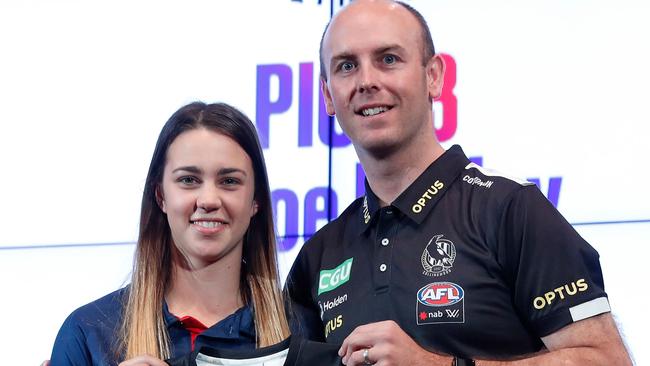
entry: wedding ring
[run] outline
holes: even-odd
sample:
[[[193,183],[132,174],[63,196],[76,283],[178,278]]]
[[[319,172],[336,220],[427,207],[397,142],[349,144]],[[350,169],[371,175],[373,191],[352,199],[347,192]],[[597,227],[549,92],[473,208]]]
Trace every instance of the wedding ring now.
[[[364,365],[373,365],[374,363],[370,361],[369,356],[369,348],[365,348],[363,352],[363,357]]]

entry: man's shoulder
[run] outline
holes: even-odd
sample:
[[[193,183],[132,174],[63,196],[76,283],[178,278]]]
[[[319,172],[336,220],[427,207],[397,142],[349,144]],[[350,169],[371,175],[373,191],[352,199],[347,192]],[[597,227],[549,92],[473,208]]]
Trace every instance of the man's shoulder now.
[[[463,170],[459,178],[459,186],[460,188],[484,193],[494,197],[502,198],[522,189],[528,187],[534,187],[535,184],[524,179],[513,176],[496,170],[485,168],[474,163],[469,163]]]

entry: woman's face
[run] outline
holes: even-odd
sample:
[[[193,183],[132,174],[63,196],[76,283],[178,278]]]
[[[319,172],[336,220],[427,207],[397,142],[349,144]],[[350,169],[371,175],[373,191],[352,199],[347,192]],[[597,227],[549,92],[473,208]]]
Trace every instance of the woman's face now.
[[[252,216],[257,212],[257,205],[254,199],[254,174],[250,157],[233,139],[222,134],[203,128],[198,128],[183,133],[176,138],[168,148],[161,187],[158,192],[162,210],[166,213],[174,244],[194,268],[201,268],[218,261],[224,262],[226,265],[240,262],[242,257],[242,242]]]

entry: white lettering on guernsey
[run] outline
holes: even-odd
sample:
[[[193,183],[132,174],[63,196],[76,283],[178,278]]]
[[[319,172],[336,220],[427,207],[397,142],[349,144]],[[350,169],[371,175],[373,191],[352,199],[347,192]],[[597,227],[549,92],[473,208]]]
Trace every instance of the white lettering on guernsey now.
[[[535,184],[526,180],[505,175],[497,171],[492,170],[484,168],[474,163],[469,163],[464,169],[468,170],[473,168],[476,169],[483,174],[487,176],[495,176],[505,178],[517,183],[521,185],[531,185]]]
[[[333,309],[339,305],[347,301],[349,295],[345,294],[344,295],[336,297],[335,299],[326,301],[322,303],[323,312],[324,311],[332,310]]]
[[[455,318],[459,317],[460,311],[459,309],[452,310],[446,309],[446,314],[447,312],[448,317]]]
[[[335,289],[349,280],[353,258],[349,258],[335,268],[330,270],[321,270],[318,285],[318,295]]]
[[[367,196],[365,196],[363,202],[363,209],[364,223],[366,224],[370,221],[371,217],[369,211],[367,199]]]
[[[481,187],[490,188],[494,182],[490,180],[484,181],[483,181],[478,177],[471,177],[468,175],[463,176],[463,181],[468,183],[472,185],[476,185]]]

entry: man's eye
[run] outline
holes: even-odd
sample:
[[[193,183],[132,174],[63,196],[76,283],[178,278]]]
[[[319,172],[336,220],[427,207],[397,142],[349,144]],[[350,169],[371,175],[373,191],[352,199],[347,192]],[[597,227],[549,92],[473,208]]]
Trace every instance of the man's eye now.
[[[348,72],[353,70],[354,68],[354,64],[350,62],[345,62],[340,65],[340,69],[345,72]]]
[[[383,62],[388,65],[393,64],[397,61],[397,58],[393,55],[385,55],[383,58]]]

